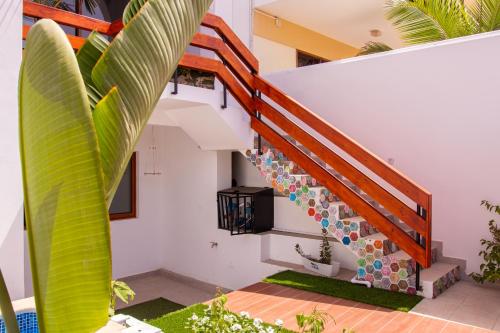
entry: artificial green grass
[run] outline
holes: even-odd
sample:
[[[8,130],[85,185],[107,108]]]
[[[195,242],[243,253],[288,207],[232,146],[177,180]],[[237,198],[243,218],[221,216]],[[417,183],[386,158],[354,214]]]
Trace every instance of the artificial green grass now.
[[[291,271],[284,271],[264,279],[264,282],[280,285],[341,298],[400,311],[408,312],[424,298],[420,296],[416,296],[374,288],[368,288],[364,286],[353,284],[349,282],[330,278],[317,276]]]
[[[148,320],[160,317],[160,316],[185,308],[182,304],[175,303],[163,298],[158,298],[153,300],[127,307],[116,311],[118,313],[130,315],[138,319],[143,320]]]
[[[204,311],[208,306],[204,304],[196,304],[185,308],[165,315],[161,317],[152,320],[148,320],[147,323],[161,329],[164,332],[187,333],[192,333],[191,329],[185,327],[187,322],[190,317],[194,314],[201,318],[205,315]],[[294,333],[293,331],[282,329],[281,332],[284,333]]]
[[[193,314],[193,313],[200,317],[204,316],[204,311],[208,306],[204,304],[196,304],[177,311],[169,313],[165,315],[155,319],[146,321],[149,324],[159,328],[164,332],[187,333],[192,333],[191,329],[185,327],[188,320]]]

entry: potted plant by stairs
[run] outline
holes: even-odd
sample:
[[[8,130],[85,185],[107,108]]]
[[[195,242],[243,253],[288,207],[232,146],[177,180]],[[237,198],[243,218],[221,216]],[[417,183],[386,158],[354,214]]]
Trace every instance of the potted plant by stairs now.
[[[328,231],[323,228],[322,231],[322,238],[320,248],[320,253],[319,258],[315,258],[310,255],[306,255],[299,244],[295,244],[295,249],[302,258],[302,262],[305,268],[309,270],[317,273],[324,276],[332,277],[337,275],[339,271],[340,267],[340,263],[332,260],[332,253],[331,246],[328,240]]]

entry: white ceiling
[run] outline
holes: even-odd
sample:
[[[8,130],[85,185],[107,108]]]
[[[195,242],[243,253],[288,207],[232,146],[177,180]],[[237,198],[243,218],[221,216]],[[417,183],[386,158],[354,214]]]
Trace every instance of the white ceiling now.
[[[356,47],[360,47],[369,41],[378,41],[386,43],[392,47],[396,48],[402,46],[398,33],[393,27],[390,22],[385,19],[384,12],[385,0],[280,0],[268,1],[257,1],[258,9],[278,17],[288,20],[305,27],[341,41]],[[373,29],[378,29],[382,32],[382,36],[378,37],[371,37],[370,32]]]

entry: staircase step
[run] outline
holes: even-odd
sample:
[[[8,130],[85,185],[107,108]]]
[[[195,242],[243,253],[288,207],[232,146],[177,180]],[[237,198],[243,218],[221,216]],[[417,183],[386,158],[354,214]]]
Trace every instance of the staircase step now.
[[[382,233],[374,233],[369,235],[364,236],[360,237],[368,241],[381,241],[383,245],[383,254],[388,255],[393,254],[401,250],[395,243]],[[432,253],[431,257],[432,263],[436,263],[438,259],[439,251],[439,247],[437,244],[433,244],[431,249]],[[412,234],[414,231],[407,231],[407,233]]]
[[[422,290],[421,295],[427,298],[435,298],[447,289],[460,280],[461,273],[459,265],[439,262],[433,264],[430,268],[422,270],[420,274],[421,284]]]

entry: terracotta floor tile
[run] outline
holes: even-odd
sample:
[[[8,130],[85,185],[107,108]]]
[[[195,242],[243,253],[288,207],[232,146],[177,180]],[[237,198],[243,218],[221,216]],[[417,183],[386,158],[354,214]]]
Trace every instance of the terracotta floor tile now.
[[[345,326],[348,328],[352,329],[356,332],[360,333],[367,332],[376,332],[382,327],[389,322],[399,314],[397,311],[390,310],[381,308],[371,311],[370,315],[361,320],[359,320],[351,326]]]

